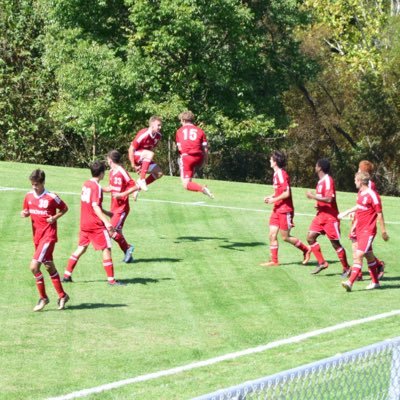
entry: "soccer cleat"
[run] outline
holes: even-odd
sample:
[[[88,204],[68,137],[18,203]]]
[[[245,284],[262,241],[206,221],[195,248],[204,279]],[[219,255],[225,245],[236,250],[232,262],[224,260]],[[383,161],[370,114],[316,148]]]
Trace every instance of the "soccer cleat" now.
[[[324,263],[317,266],[311,273],[312,274],[317,274],[321,272],[322,270],[327,269],[329,265],[328,262],[325,261]]]
[[[366,290],[371,290],[380,288],[382,286],[378,283],[375,283],[371,282],[366,288]]]
[[[33,309],[34,312],[40,311],[49,303],[49,299],[47,298],[40,298],[37,304]]]
[[[267,267],[278,267],[279,265],[280,264],[272,261],[267,261],[269,262],[260,263],[260,266]]]
[[[134,250],[134,246],[132,245],[131,244],[127,250],[126,249],[124,260],[122,260],[126,263],[130,263],[134,261],[133,260],[132,254]]]
[[[381,261],[378,267],[378,278],[380,281],[384,275],[385,263],[382,261]]]
[[[58,309],[61,310],[65,309],[65,305],[70,299],[68,295],[68,294],[65,293],[65,295],[63,297],[59,298],[57,302],[58,306]]]
[[[207,186],[204,186],[202,190],[202,193],[206,195],[212,199],[214,199],[214,195],[212,193],[208,188]]]
[[[137,183],[141,190],[146,191],[148,191],[147,183],[146,183],[145,179],[139,179],[138,178]]]
[[[341,275],[342,279],[343,278],[349,277],[351,273],[351,269],[349,268],[345,270],[344,270]]]
[[[112,281],[108,281],[108,285],[113,286],[126,286],[126,284],[116,280]]]
[[[71,276],[67,277],[63,277],[61,280],[62,283],[72,283],[73,281]]]
[[[310,260],[311,254],[312,253],[311,248],[307,248],[309,249],[307,251],[303,253],[303,259],[302,264],[304,265],[308,264],[309,260]]]
[[[341,284],[343,288],[345,288],[347,292],[351,292],[352,290],[352,284],[348,281],[344,281],[346,282],[342,282]]]

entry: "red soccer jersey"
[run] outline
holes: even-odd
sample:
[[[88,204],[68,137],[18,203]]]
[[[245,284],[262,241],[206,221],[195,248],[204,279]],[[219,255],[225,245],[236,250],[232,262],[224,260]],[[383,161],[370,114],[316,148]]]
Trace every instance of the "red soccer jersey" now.
[[[34,242],[36,246],[42,239],[54,242],[58,241],[57,234],[57,221],[51,224],[47,222],[48,218],[55,215],[58,210],[64,210],[67,206],[58,196],[45,190],[40,196],[36,195],[34,191],[27,193],[24,199],[23,208],[29,211],[32,223],[33,237]]]
[[[124,192],[129,189],[135,186],[135,182],[128,173],[122,166],[118,166],[115,170],[111,169],[109,177],[109,184],[111,189],[111,193],[119,193]],[[129,210],[129,196],[125,196],[125,197],[117,199],[112,196],[111,203],[111,212],[121,212]]]
[[[86,181],[83,185],[81,195],[81,208],[80,227],[81,231],[91,231],[95,230],[99,228],[104,229],[104,224],[95,212],[93,206],[97,205],[102,209],[103,192],[101,187],[98,182],[93,179]]]
[[[161,139],[161,133],[158,132],[154,134],[152,134],[149,128],[142,128],[136,135],[134,139],[131,143],[135,151],[146,150],[151,150],[156,147],[156,146]]]
[[[284,169],[277,169],[274,173],[273,178],[274,198],[280,195],[289,189],[289,197],[285,199],[277,201],[274,205],[273,210],[279,213],[285,213],[294,211],[294,209],[292,200],[289,175],[287,173]]]
[[[207,145],[207,139],[205,134],[203,130],[193,124],[186,124],[178,129],[176,133],[176,141],[178,149],[180,154],[197,155],[201,155]]]
[[[357,222],[356,229],[356,234],[361,231],[368,232],[372,234],[376,234],[376,229],[377,213],[382,213],[382,206],[380,197],[374,190],[370,189],[366,189],[366,190],[358,192],[357,199],[357,203],[356,218]]]
[[[374,181],[370,180],[369,181],[368,187],[377,193],[378,193],[376,189],[376,185]]]
[[[321,202],[323,201],[317,201],[316,206],[317,210],[319,215],[324,213],[332,216],[337,217],[338,213],[339,213],[336,201],[336,195],[335,184],[333,178],[327,174],[323,178],[319,180],[316,189],[316,194],[322,197],[329,197],[332,199],[331,203]]]

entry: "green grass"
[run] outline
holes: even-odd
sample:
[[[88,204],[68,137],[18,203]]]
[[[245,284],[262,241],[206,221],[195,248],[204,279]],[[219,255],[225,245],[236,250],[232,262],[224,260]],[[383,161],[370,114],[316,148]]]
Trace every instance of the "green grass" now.
[[[399,198],[383,197],[385,219],[391,240],[385,244],[378,236],[373,245],[378,256],[385,260],[387,267],[382,290],[368,292],[364,290],[368,282],[357,282],[352,293],[346,293],[340,286],[340,264],[327,239],[322,237],[319,241],[331,267],[317,276],[309,275],[314,263],[306,267],[301,265],[301,254],[288,244],[280,242],[280,268],[264,269],[257,264],[268,259],[267,241],[269,208],[263,202],[264,195],[271,193],[271,186],[213,181],[207,182],[216,196],[214,202],[200,194],[183,191],[178,178],[165,177],[155,183],[134,203],[124,231],[127,238],[135,244],[135,264],[123,264],[120,249],[113,246],[116,277],[128,284],[124,287],[107,287],[100,254],[91,248],[81,259],[74,273],[74,283],[65,287],[71,298],[65,311],[56,310],[56,296],[46,273],[45,278],[51,302],[42,313],[33,313],[32,309],[38,298],[33,278],[28,267],[33,251],[30,222],[19,217],[24,193],[30,189],[28,178],[35,165],[0,162],[0,187],[14,187],[22,190],[0,191],[0,247],[2,258],[0,265],[0,399],[42,399],[179,366],[264,344],[344,322],[399,309],[400,269],[397,260],[400,233]],[[185,399],[297,366],[399,335],[399,317],[393,317],[324,335],[257,354],[154,380],[135,384],[88,397],[92,399]],[[59,240],[55,252],[55,263],[62,273],[68,258],[76,246],[79,226],[79,195],[81,185],[89,176],[89,170],[45,166],[48,189],[60,193],[71,209],[59,222]],[[293,192],[296,210],[294,235],[304,240],[314,212],[314,203],[305,198],[305,189],[295,188]],[[341,211],[355,203],[355,193],[338,193],[338,201]],[[343,243],[350,257],[350,243],[347,239],[349,227],[347,222],[342,224]],[[208,206],[193,206],[198,201]],[[105,206],[110,203],[106,195]]]

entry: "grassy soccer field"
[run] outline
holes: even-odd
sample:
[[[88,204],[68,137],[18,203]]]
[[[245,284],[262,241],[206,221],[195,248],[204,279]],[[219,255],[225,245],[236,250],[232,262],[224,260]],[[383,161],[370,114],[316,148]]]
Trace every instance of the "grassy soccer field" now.
[[[356,282],[353,293],[346,293],[340,285],[340,264],[327,239],[322,237],[319,241],[331,267],[316,276],[309,275],[315,264],[313,259],[309,266],[301,266],[302,253],[280,240],[280,267],[267,269],[258,265],[268,258],[267,226],[270,208],[263,203],[263,196],[272,192],[270,186],[212,181],[207,182],[215,195],[215,200],[182,189],[178,178],[163,177],[134,203],[124,229],[126,238],[135,244],[135,264],[122,264],[122,252],[114,244],[113,255],[117,279],[127,283],[125,287],[108,287],[101,262],[101,254],[90,248],[80,261],[74,272],[74,283],[64,285],[71,298],[65,311],[57,311],[56,297],[46,272],[45,277],[50,303],[40,314],[31,312],[38,298],[29,264],[33,251],[30,221],[18,217],[24,195],[30,188],[28,177],[36,165],[0,162],[0,248],[2,257],[0,265],[0,399],[43,399],[180,366],[261,345],[353,320],[400,309],[400,268],[397,256],[400,233],[399,199],[383,197],[383,205],[390,241],[385,243],[378,236],[374,244],[377,255],[386,262],[387,270],[381,290],[365,291],[368,280]],[[297,366],[399,335],[399,320],[397,316],[322,335],[260,353],[124,387],[87,397],[91,399],[185,399]],[[71,209],[59,222],[59,240],[55,252],[55,262],[60,274],[77,243],[81,183],[89,177],[89,170],[73,169],[45,166],[47,189],[58,192]],[[296,211],[294,235],[304,240],[314,212],[314,203],[304,197],[306,189],[294,188],[293,193]],[[338,203],[341,210],[354,205],[356,193],[338,193]],[[351,260],[350,243],[347,237],[349,225],[347,220],[342,225],[342,241]],[[110,199],[106,194],[104,205],[108,208]]]

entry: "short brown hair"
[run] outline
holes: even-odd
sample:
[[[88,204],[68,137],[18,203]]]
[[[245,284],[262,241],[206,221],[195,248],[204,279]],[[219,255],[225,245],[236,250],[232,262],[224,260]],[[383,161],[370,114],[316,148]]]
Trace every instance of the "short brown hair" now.
[[[194,113],[189,110],[183,112],[179,115],[179,119],[184,121],[187,122],[193,122],[195,118]]]
[[[370,174],[372,174],[375,168],[375,167],[373,163],[367,160],[363,160],[359,162],[359,170],[362,172],[366,172]]]
[[[43,184],[45,181],[45,173],[44,171],[40,169],[36,169],[30,174],[29,178],[31,182],[35,182]]]
[[[162,118],[160,116],[154,115],[150,117],[149,120],[149,125],[156,121],[162,122]]]
[[[114,163],[119,164],[121,163],[122,156],[120,152],[116,150],[112,150],[108,152],[107,157],[111,159]]]

